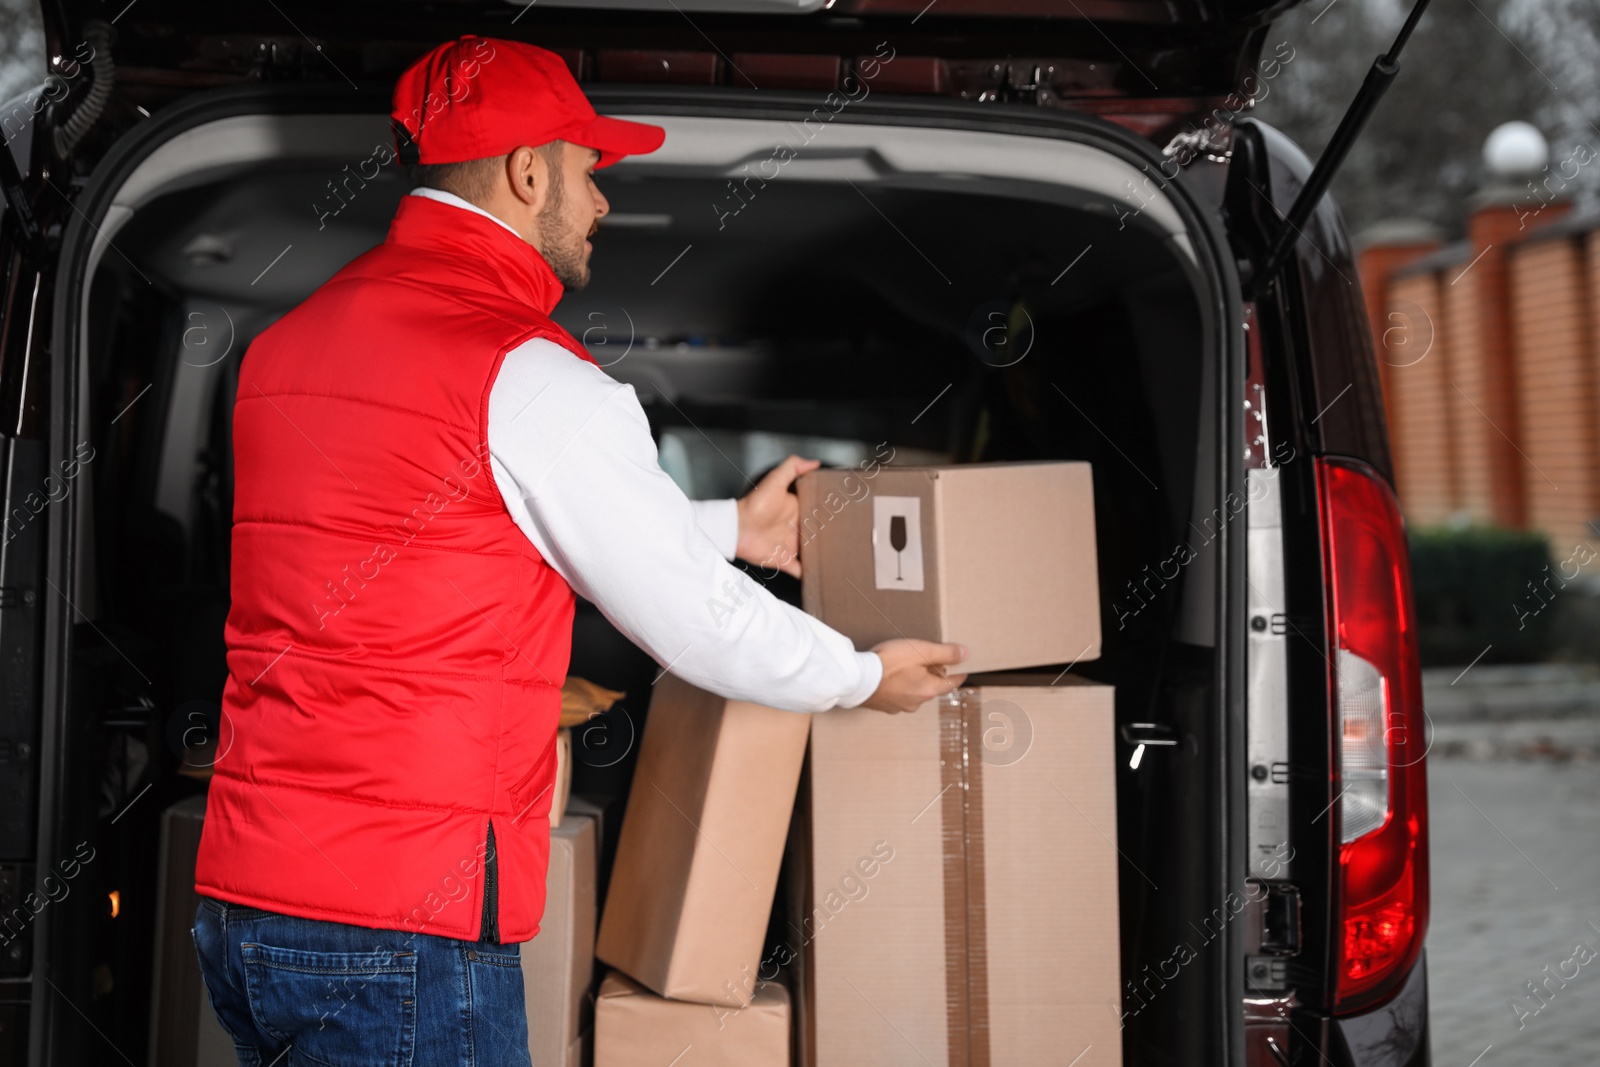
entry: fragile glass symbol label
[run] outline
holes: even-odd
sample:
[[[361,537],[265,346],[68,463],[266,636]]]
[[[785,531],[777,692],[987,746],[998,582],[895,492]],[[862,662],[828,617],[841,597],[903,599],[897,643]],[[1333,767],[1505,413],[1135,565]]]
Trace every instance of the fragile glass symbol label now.
[[[924,587],[923,559],[920,517],[920,497],[878,495],[873,497],[873,547],[875,588],[882,590],[922,591]]]

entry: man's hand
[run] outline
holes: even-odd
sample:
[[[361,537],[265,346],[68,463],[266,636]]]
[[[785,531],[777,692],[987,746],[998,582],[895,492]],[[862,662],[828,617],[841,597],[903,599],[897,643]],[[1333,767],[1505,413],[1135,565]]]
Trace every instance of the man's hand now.
[[[802,574],[799,560],[798,501],[790,489],[797,477],[818,468],[821,461],[791,455],[764,477],[755,489],[737,502],[739,531],[736,555],[740,559],[751,564],[778,569],[797,578]]]
[[[862,706],[889,713],[912,712],[928,701],[953,691],[965,681],[966,673],[949,674],[944,669],[966,659],[967,650],[964,646],[911,639],[892,639],[877,645],[873,650],[883,662],[883,674],[879,686]]]

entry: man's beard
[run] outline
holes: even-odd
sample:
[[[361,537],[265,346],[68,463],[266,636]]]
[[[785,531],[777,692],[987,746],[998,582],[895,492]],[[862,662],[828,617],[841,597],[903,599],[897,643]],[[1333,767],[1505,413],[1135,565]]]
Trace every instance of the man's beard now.
[[[587,234],[572,233],[565,228],[561,212],[563,205],[564,184],[559,176],[554,173],[548,203],[537,219],[541,254],[565,289],[574,291],[582,289],[590,279],[590,271],[585,261],[584,240],[598,229],[597,224],[592,224]]]

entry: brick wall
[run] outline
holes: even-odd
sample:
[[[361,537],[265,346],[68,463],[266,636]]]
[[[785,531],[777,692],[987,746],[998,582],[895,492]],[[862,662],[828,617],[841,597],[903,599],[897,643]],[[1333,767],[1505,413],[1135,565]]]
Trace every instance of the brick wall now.
[[[1476,336],[1476,367],[1453,386],[1482,419],[1476,430],[1458,435],[1459,443],[1472,446],[1462,467],[1462,487],[1468,499],[1486,505],[1487,513],[1498,526],[1521,527],[1525,519],[1525,464],[1518,452],[1521,430],[1514,388],[1514,360],[1508,288],[1507,258],[1512,245],[1528,233],[1515,205],[1489,205],[1472,213],[1467,228],[1475,257],[1450,284],[1454,288],[1471,287],[1471,307],[1459,309],[1470,319],[1461,325]],[[1458,410],[1463,431],[1471,424],[1465,412]],[[1454,367],[1464,367],[1464,360],[1451,360]]]
[[[1453,446],[1457,475],[1455,510],[1475,523],[1506,522],[1496,512],[1491,473],[1497,432],[1481,402],[1490,385],[1486,371],[1487,351],[1480,313],[1480,301],[1489,297],[1480,291],[1478,280],[1464,263],[1440,274],[1445,323],[1442,331],[1448,338],[1448,360],[1452,365],[1452,373],[1435,401],[1449,410],[1455,432]]]
[[[1358,268],[1364,302],[1369,311],[1369,324],[1373,337],[1373,348],[1377,356],[1380,387],[1387,405],[1391,389],[1390,376],[1394,366],[1408,362],[1413,358],[1415,331],[1403,315],[1385,314],[1386,304],[1385,293],[1395,272],[1438,248],[1437,238],[1429,235],[1405,235],[1391,241],[1370,243],[1359,253]]]
[[[1384,373],[1387,411],[1398,492],[1409,523],[1422,527],[1461,520],[1544,531],[1561,558],[1579,541],[1595,542],[1600,514],[1600,216],[1563,219],[1565,209],[1541,211],[1537,230],[1510,208],[1487,203],[1471,215],[1466,243],[1405,263],[1369,249],[1361,265],[1386,268],[1380,281],[1364,278]],[[1411,352],[1398,351],[1393,340],[1410,341]]]
[[[1450,405],[1439,402],[1448,384],[1450,349],[1443,329],[1446,319],[1439,275],[1431,271],[1405,276],[1391,283],[1385,318],[1389,323],[1379,357],[1387,359],[1387,408],[1397,487],[1409,522],[1418,525],[1436,525],[1447,521],[1458,508]]]
[[[1589,265],[1597,242],[1592,235],[1574,235],[1530,242],[1513,249],[1508,257],[1510,317],[1513,325],[1515,392],[1521,429],[1527,526],[1550,534],[1553,548],[1570,547],[1587,536],[1588,521],[1600,515],[1597,500],[1593,324],[1594,292]]]

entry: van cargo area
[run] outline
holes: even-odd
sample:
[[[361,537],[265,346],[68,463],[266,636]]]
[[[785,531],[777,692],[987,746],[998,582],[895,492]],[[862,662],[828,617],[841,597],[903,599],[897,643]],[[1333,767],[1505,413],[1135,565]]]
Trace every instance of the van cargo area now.
[[[1063,121],[1051,135],[976,130],[866,106],[822,124],[773,107],[693,114],[638,105],[630,113],[668,128],[666,148],[599,173],[612,210],[596,237],[592,284],[565,296],[554,315],[614,377],[635,387],[656,433],[662,465],[693,498],[738,496],[791,451],[835,465],[1078,459],[1093,466],[1102,638],[1100,657],[1048,668],[1114,685],[1123,1001],[1125,1064],[1222,1061],[1223,1028],[1243,997],[1238,924],[1200,923],[1238,882],[1242,751],[1218,674],[1225,537],[1223,428],[1238,393],[1220,388],[1229,340],[1205,232],[1107,132]],[[114,924],[91,892],[60,903],[61,921],[101,927],[80,972],[106,976],[119,1046],[145,1048],[160,812],[204,787],[183,769],[186,729],[214,732],[223,683],[232,500],[230,424],[238,367],[252,338],[357,254],[380,242],[407,181],[387,156],[393,139],[382,114],[302,113],[284,105],[252,112],[236,103],[124,165],[86,274],[77,433],[93,447],[79,510],[76,699],[82,701],[63,794],[80,808],[59,813],[64,841],[129,802],[145,767],[156,764],[154,795],[127,812],[93,874],[121,892]],[[573,792],[625,795],[653,685],[663,669],[580,603],[571,672],[628,695],[574,740]],[[799,605],[799,582],[747,568],[776,595]],[[1183,941],[1197,951],[1173,970],[1154,970]],[[1205,188],[1207,162],[1199,162],[1190,187]],[[93,707],[126,709],[97,720]]]

